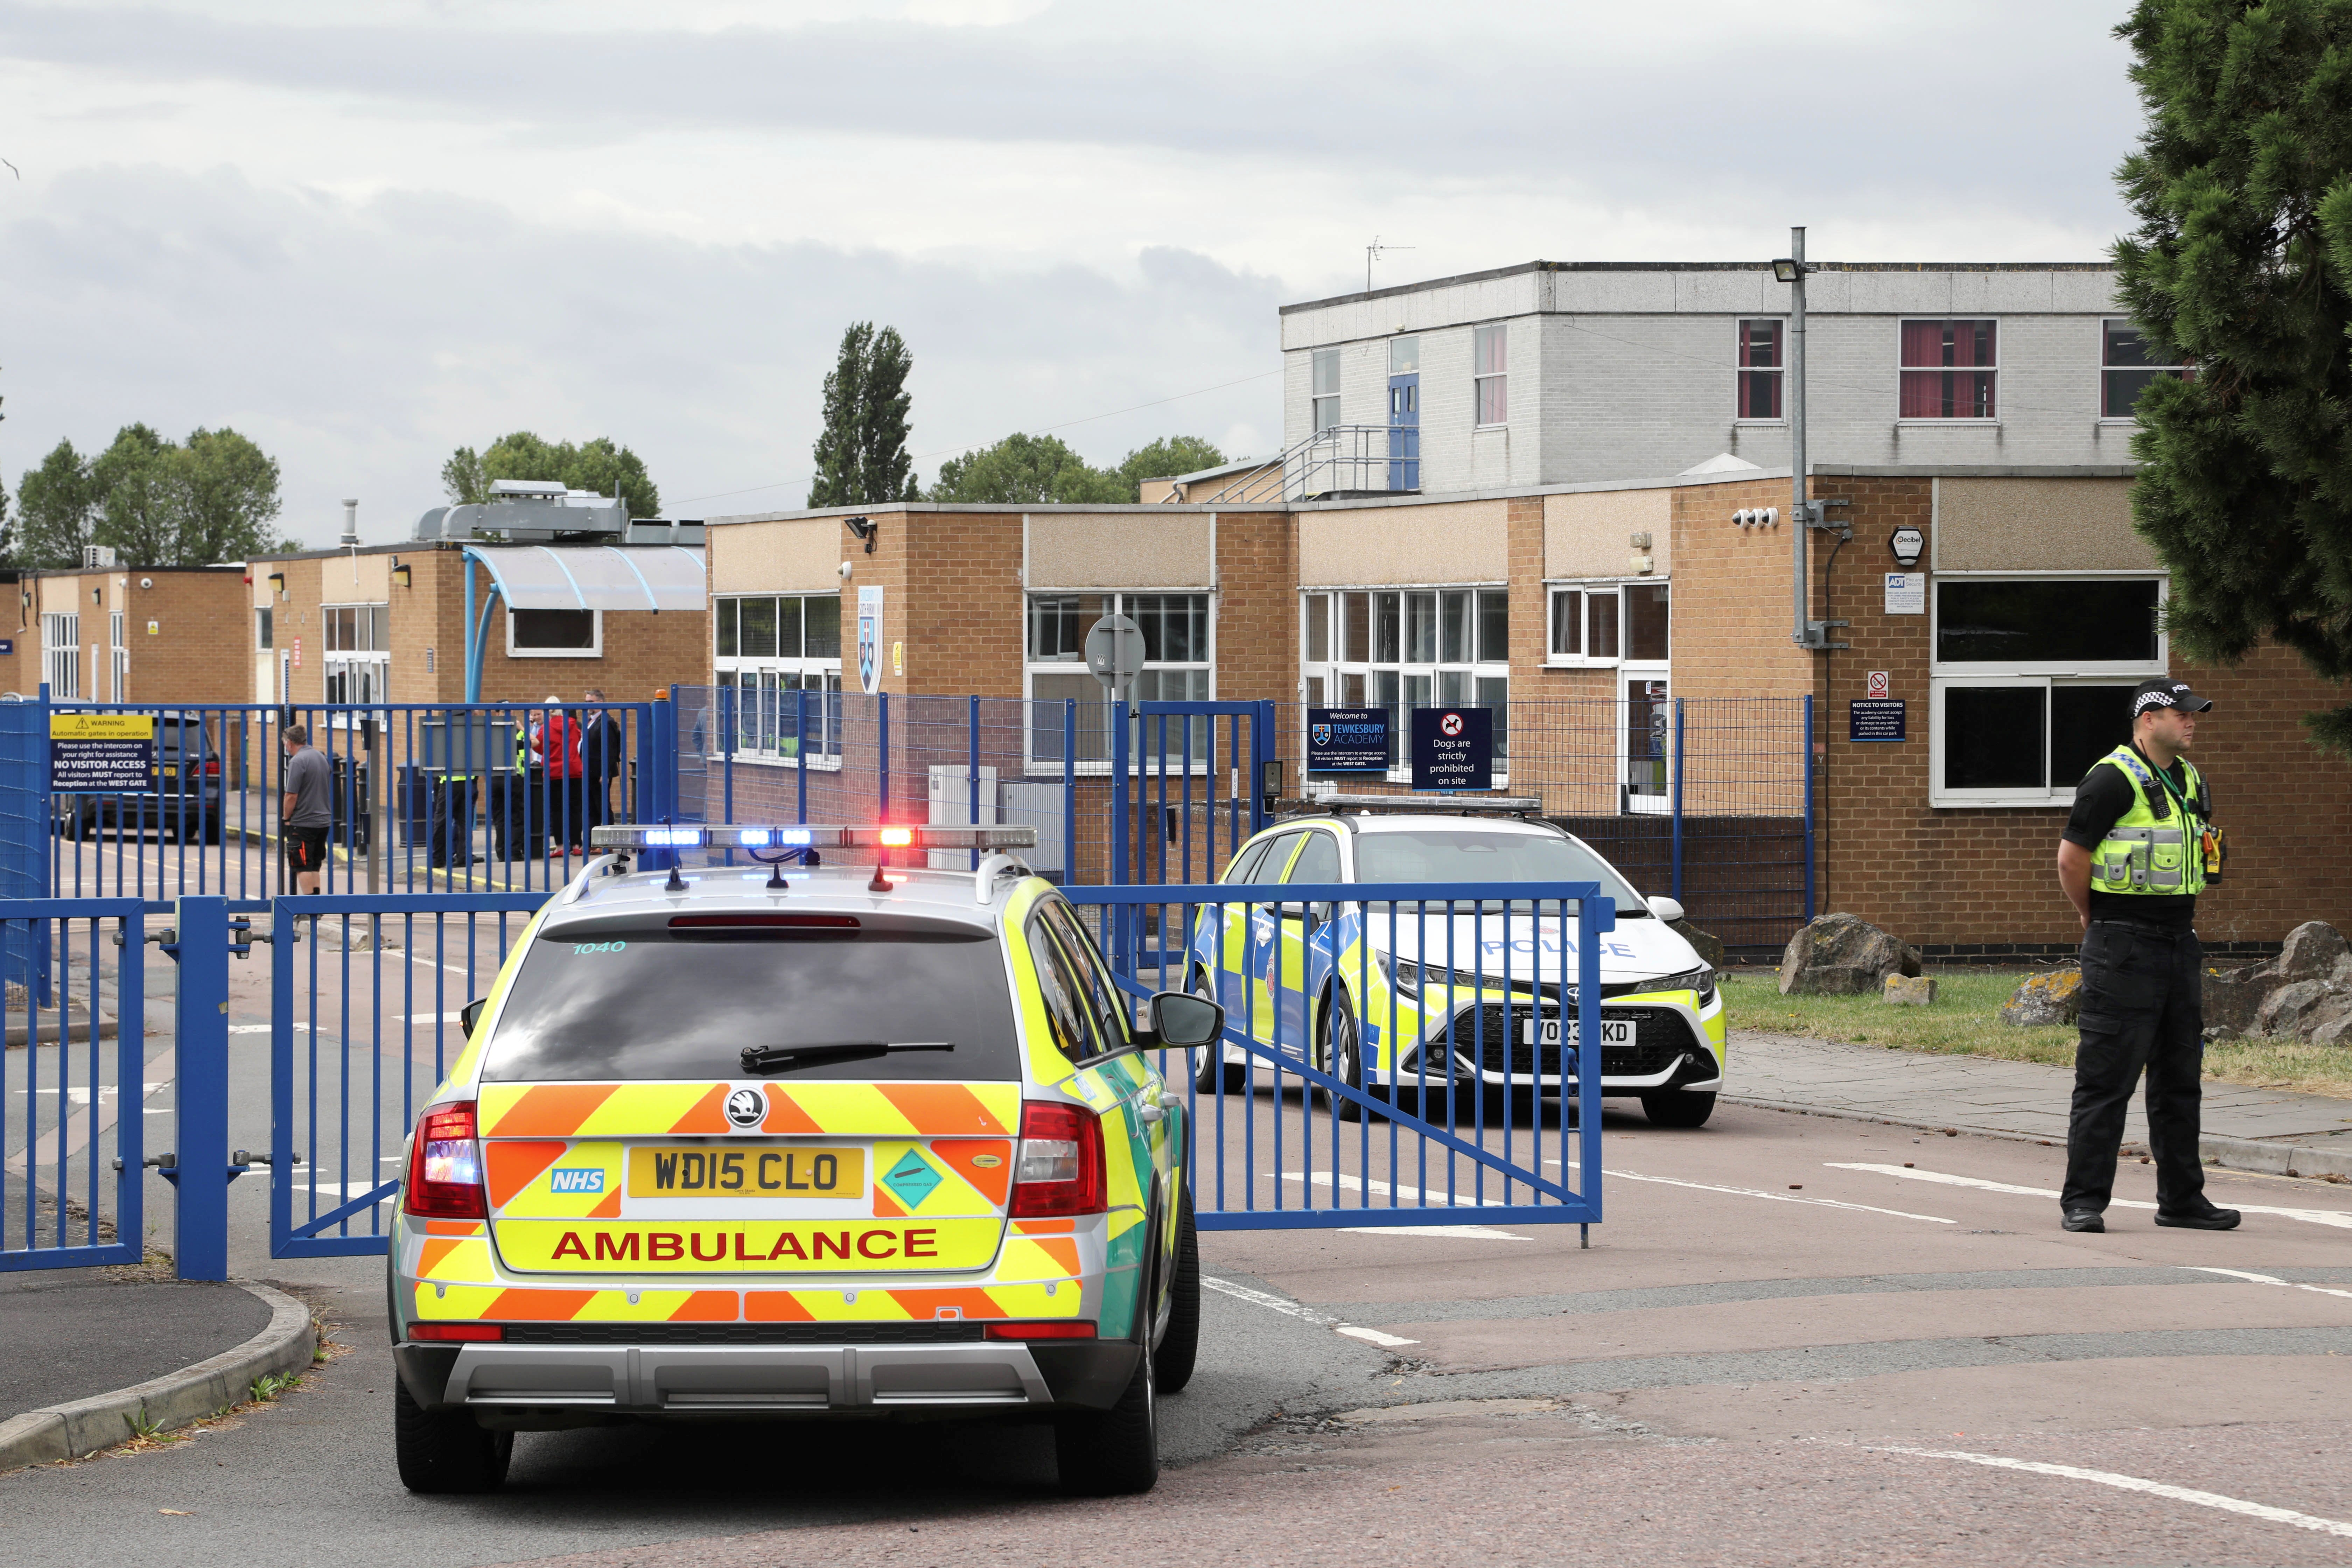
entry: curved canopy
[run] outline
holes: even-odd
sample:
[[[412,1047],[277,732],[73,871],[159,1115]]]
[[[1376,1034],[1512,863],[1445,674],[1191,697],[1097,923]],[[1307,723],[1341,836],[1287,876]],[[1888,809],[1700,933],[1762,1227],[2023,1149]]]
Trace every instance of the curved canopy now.
[[[619,611],[702,610],[708,606],[703,551],[688,546],[472,546],[465,552],[483,563],[509,606],[516,609],[578,609]]]

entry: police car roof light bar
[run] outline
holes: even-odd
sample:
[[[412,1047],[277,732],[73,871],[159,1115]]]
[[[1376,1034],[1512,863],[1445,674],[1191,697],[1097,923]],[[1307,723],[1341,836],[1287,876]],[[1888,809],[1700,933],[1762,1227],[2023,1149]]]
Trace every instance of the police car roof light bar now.
[[[1277,815],[1334,814],[1344,811],[1433,814],[1437,815],[1482,813],[1523,816],[1541,814],[1543,803],[1539,797],[1488,796],[1422,794],[1407,795],[1334,795],[1284,798],[1275,802]]]
[[[840,847],[903,848],[924,850],[982,850],[1034,848],[1038,841],[1036,827],[1027,825],[888,825],[857,826],[746,825],[672,826],[665,825],[603,825],[591,829],[592,848],[626,852],[645,848],[779,848],[792,850]]]

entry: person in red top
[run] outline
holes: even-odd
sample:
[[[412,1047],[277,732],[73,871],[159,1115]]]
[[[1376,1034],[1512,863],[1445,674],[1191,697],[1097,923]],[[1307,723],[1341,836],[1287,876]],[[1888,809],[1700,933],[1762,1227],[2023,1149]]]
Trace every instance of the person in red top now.
[[[540,751],[548,783],[550,837],[568,849],[585,846],[587,825],[582,789],[581,726],[566,712],[551,706],[562,700],[551,695],[547,700],[551,705],[541,731]]]

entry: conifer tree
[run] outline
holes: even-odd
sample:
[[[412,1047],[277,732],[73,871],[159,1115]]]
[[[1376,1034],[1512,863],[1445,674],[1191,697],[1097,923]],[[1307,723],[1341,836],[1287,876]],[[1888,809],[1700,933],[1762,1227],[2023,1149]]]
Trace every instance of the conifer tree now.
[[[814,451],[816,472],[806,501],[810,508],[884,504],[919,499],[907,447],[910,398],[904,386],[911,367],[911,354],[897,329],[866,322],[852,323],[844,332],[835,366],[824,382],[823,428]]]

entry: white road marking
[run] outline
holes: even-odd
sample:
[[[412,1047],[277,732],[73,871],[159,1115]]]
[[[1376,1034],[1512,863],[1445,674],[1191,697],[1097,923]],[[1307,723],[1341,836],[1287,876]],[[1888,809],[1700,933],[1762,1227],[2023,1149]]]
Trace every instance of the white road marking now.
[[[1201,1284],[1221,1293],[1273,1310],[1304,1321],[1332,1329],[1335,1332],[1384,1347],[1399,1347],[1421,1342],[1344,1323],[1338,1319],[1286,1299],[1203,1275]]]
[[[1429,1226],[1360,1226],[1340,1227],[1345,1233],[1381,1236],[1403,1236],[1513,1241],[1528,1241],[1534,1238],[1487,1226],[1473,1225],[1434,1225]]]
[[[2062,1195],[2059,1191],[1990,1181],[1982,1179],[1881,1163],[1828,1163],[1828,1168],[1869,1172],[1902,1178],[2017,1195],[2058,1199]],[[2242,1213],[2275,1215],[2334,1227],[2352,1229],[2352,1213],[2335,1211],[2250,1205],[2237,1205]],[[2134,1200],[2113,1199],[2110,1206],[2147,1211],[2157,1210],[2157,1204]]]
[[[2088,1481],[2126,1490],[2136,1491],[2341,1537],[2352,1538],[2352,1522],[2331,1520],[2222,1495],[2112,1472],[1959,1451],[1943,1451],[1887,1445],[1874,1450],[1959,1461],[1993,1468]]]
[[[91,1091],[88,1086],[68,1086],[65,1092],[70,1106],[85,1107],[90,1102]],[[43,1102],[53,1100],[57,1092],[53,1087],[35,1089],[19,1089],[11,1092],[17,1095],[37,1095]],[[115,1096],[120,1086],[110,1084],[99,1087],[97,1093],[101,1099]],[[165,1086],[163,1081],[148,1081],[143,1084],[142,1098]]]
[[[1801,1197],[1792,1194],[1647,1175],[1620,1169],[1609,1169],[1604,1172],[1605,1179],[1655,1184],[1796,1204],[1875,1214],[1948,1225],[1958,1224],[1957,1220],[1823,1198]],[[1558,1161],[1546,1161],[1549,1164],[1559,1164]]]
[[[2252,1282],[2299,1289],[2352,1300],[2352,1290],[2337,1289],[2306,1283],[2288,1281],[2266,1275],[2217,1267],[2186,1266],[2196,1271],[2211,1273]]]

